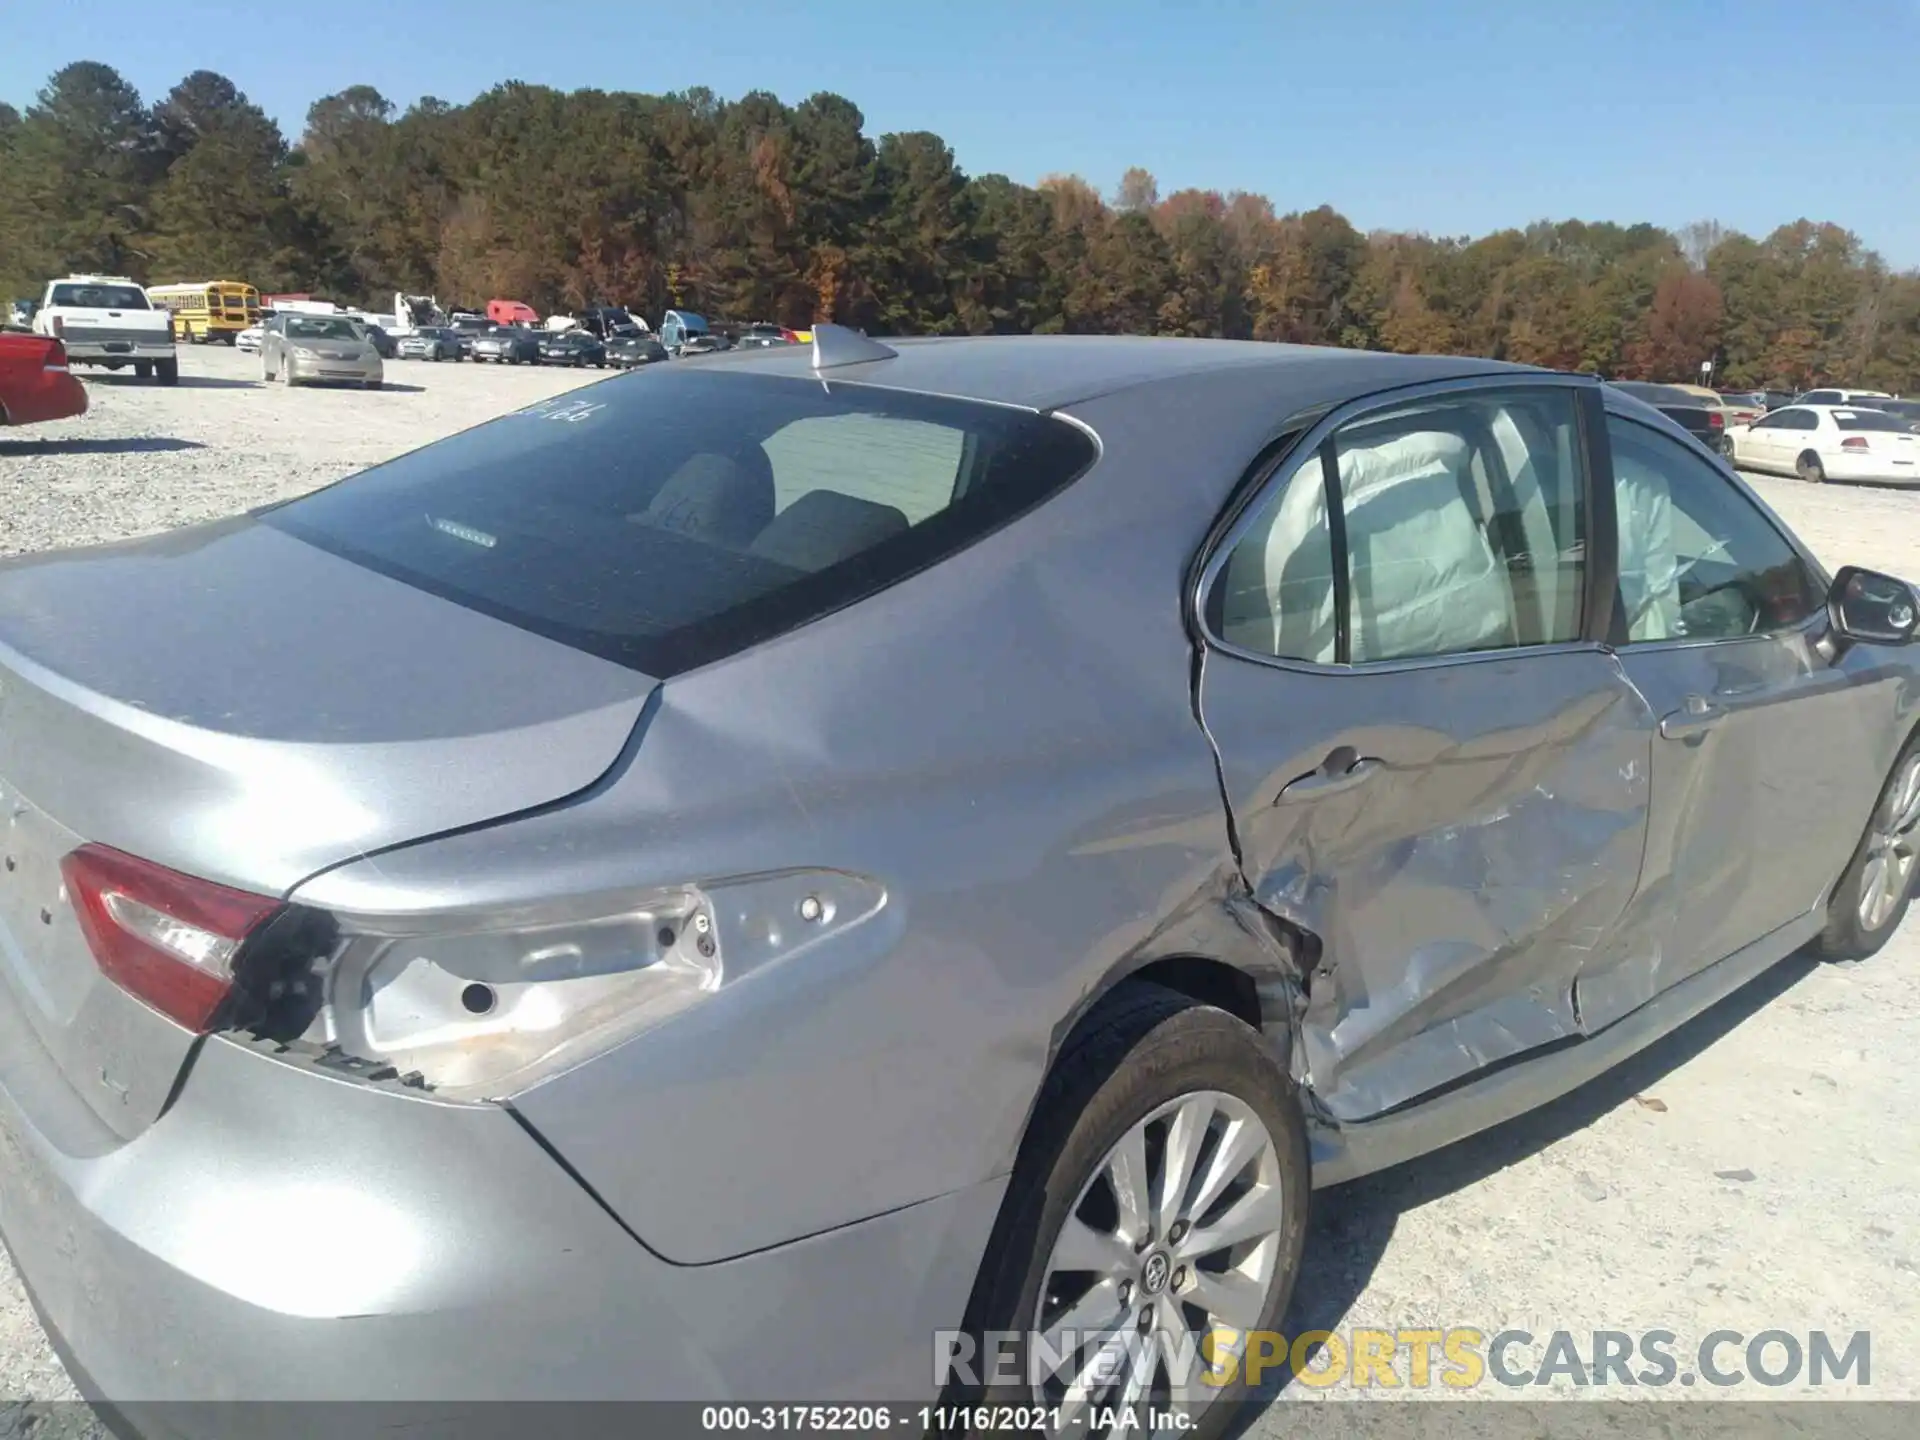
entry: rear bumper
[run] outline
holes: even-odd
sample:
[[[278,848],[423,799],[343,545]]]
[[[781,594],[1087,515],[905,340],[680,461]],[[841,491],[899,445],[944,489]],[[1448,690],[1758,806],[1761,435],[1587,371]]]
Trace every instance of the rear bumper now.
[[[4,415],[0,423],[18,425],[74,417],[85,413],[89,403],[86,389],[79,379],[67,372],[43,372],[38,381],[18,392],[5,396],[0,408]]]
[[[1860,459],[1834,454],[1823,456],[1823,466],[1829,480],[1846,483],[1860,483],[1893,486],[1920,486],[1920,465],[1896,466],[1889,460],[1871,457]]]
[[[164,339],[97,342],[68,338],[65,343],[70,362],[90,364],[120,364],[169,360],[175,357],[175,348],[169,336]]]
[[[290,353],[284,358],[290,377],[298,381],[320,383],[334,382],[363,383],[383,380],[383,363],[376,357],[364,362],[336,360],[323,357],[313,358]]]
[[[0,1230],[57,1346],[94,1398],[110,1401],[137,1434],[219,1436],[253,1431],[246,1408],[212,1408],[190,1425],[179,1419],[183,1402],[360,1400],[456,1403],[503,1399],[922,1400],[932,1397],[933,1330],[958,1325],[1001,1195],[998,1181],[738,1260],[691,1268],[664,1263],[622,1229],[502,1106],[460,1105],[294,1066],[219,1036],[205,1041],[171,1110],[133,1141],[121,1141],[78,1099],[0,989]]]

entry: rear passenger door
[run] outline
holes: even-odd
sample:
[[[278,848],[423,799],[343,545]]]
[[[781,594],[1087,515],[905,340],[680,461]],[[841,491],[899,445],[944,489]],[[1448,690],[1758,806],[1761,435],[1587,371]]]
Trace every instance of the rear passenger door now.
[[[1376,1115],[1513,1055],[1578,1033],[1574,979],[1608,947],[1636,885],[1645,833],[1652,718],[1603,645],[1592,615],[1610,608],[1608,546],[1597,548],[1584,438],[1599,413],[1594,386],[1508,381],[1445,386],[1339,412],[1307,435],[1227,534],[1203,572],[1201,716],[1216,744],[1246,877],[1262,906],[1319,938],[1301,1027],[1305,1064],[1320,1100],[1343,1121]]]

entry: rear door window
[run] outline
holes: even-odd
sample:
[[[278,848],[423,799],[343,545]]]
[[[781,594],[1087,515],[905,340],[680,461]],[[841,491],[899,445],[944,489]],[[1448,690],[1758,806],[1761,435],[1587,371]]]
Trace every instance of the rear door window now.
[[[857,385],[689,368],[636,374],[548,400],[416,451],[266,513],[265,522],[346,558],[488,614],[662,678],[711,661],[872,594],[984,537],[1055,493],[1089,466],[1098,452],[1089,435],[1065,421],[1024,410]]]
[[[1223,640],[1253,653],[1323,664],[1358,664],[1576,641],[1581,633],[1586,550],[1583,465],[1572,391],[1545,386],[1444,396],[1361,417],[1337,431],[1276,488],[1229,554],[1208,595],[1209,621]]]

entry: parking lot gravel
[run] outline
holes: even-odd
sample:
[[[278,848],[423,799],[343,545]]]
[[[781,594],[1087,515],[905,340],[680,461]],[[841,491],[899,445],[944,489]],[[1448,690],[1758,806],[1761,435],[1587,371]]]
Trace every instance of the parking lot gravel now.
[[[1712,1331],[1871,1332],[1871,1383],[1846,1398],[1920,1399],[1920,1066],[1920,920],[1912,920],[1878,958],[1857,966],[1820,966],[1795,957],[1628,1064],[1541,1111],[1396,1170],[1317,1195],[1305,1273],[1286,1329],[1425,1328],[1531,1332],[1674,1331],[1680,1355]],[[600,372],[390,361],[386,391],[291,390],[260,384],[258,360],[225,349],[187,349],[177,389],[86,372],[93,409],[77,420],[0,433],[0,555],[123,538],[226,515],[305,490],[510,409],[604,378]],[[1920,492],[1856,489],[1750,476],[1757,489],[1827,560],[1920,575]],[[22,1409],[20,1402],[73,1396],[11,1271],[0,1261],[0,1437],[96,1434],[78,1409]],[[1758,1399],[1820,1395],[1803,1378],[1785,1386],[1671,1387],[1641,1395]],[[1287,1404],[1263,1416],[1251,1433],[1276,1436],[1299,1425],[1323,1434],[1328,1416]],[[1530,1400],[1576,1393],[1559,1379],[1545,1388],[1482,1384],[1473,1396]],[[1725,1432],[1698,1406],[1665,1423],[1669,1434]],[[1292,1385],[1287,1399],[1349,1398],[1355,1390]],[[191,1337],[155,1334],[155,1345],[191,1344]]]

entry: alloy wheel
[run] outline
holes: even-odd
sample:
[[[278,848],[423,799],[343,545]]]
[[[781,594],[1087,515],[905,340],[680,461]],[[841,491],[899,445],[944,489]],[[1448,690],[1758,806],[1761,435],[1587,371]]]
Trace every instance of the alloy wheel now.
[[[1858,915],[1862,928],[1870,932],[1878,930],[1909,893],[1920,858],[1920,753],[1910,757],[1891,783],[1868,836],[1866,862],[1862,872]]]
[[[1106,1155],[1069,1210],[1047,1260],[1032,1325],[1050,1374],[1037,1386],[1037,1403],[1060,1407],[1062,1429],[1082,1428],[1090,1406],[1186,1412],[1188,1423],[1219,1393],[1203,1381],[1205,1336],[1224,1330],[1243,1334],[1260,1326],[1280,1266],[1287,1215],[1279,1156],[1267,1126],[1248,1104],[1222,1091],[1199,1091],[1176,1097],[1134,1124]]]

